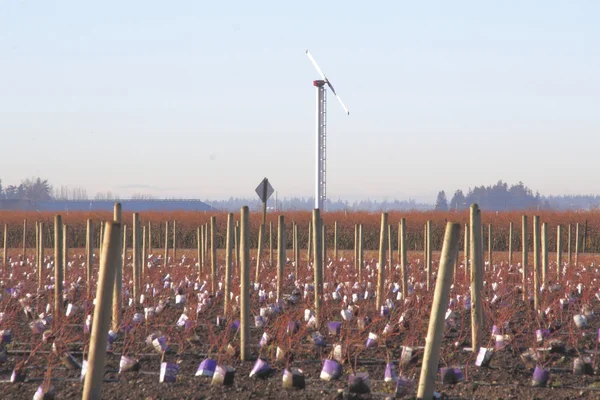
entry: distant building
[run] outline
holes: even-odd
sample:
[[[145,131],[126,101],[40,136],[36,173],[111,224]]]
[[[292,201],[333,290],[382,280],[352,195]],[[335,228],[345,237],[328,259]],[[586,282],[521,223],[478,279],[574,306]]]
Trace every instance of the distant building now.
[[[208,211],[213,210],[213,207],[199,200],[134,200],[124,199],[122,200],[57,200],[38,202],[37,203],[29,200],[0,200],[0,210],[10,210],[62,212],[79,211],[112,211],[115,203],[120,202],[123,210],[133,212],[158,211]]]

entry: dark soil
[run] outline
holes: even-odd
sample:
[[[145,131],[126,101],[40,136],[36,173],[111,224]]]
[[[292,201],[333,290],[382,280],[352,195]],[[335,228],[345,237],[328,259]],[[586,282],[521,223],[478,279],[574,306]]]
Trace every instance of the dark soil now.
[[[292,399],[377,398],[394,397],[394,385],[383,382],[387,359],[397,366],[403,346],[424,346],[432,296],[418,287],[407,304],[397,300],[389,317],[380,317],[374,310],[374,299],[359,302],[358,316],[370,316],[373,322],[364,330],[358,330],[356,321],[344,322],[340,338],[328,335],[326,323],[318,329],[326,338],[327,347],[317,348],[309,340],[311,330],[304,321],[304,310],[312,307],[312,295],[286,305],[284,312],[271,315],[266,328],[256,328],[251,320],[251,361],[241,362],[238,355],[227,355],[224,349],[229,342],[239,351],[239,334],[228,326],[240,314],[233,311],[222,327],[215,326],[216,317],[223,314],[222,296],[217,296],[207,310],[196,314],[197,299],[193,284],[198,277],[192,266],[168,267],[176,287],[187,277],[192,283],[180,285],[187,297],[186,310],[174,302],[175,297],[173,289],[164,289],[161,280],[166,273],[160,268],[147,269],[144,281],[162,289],[156,297],[147,292],[144,306],[156,306],[160,299],[170,304],[163,312],[127,333],[121,332],[108,353],[102,399]],[[523,303],[514,269],[503,267],[502,302],[490,305],[491,289],[486,289],[485,321],[482,346],[494,347],[490,337],[491,325],[506,323],[505,332],[510,338],[509,345],[495,352],[489,367],[475,367],[475,355],[463,348],[471,346],[470,313],[459,300],[454,307],[455,327],[446,329],[439,366],[460,367],[465,375],[465,382],[442,385],[438,375],[437,391],[443,398],[476,399],[600,399],[600,380],[597,375],[573,375],[573,360],[581,354],[590,355],[595,368],[600,317],[590,318],[590,325],[582,330],[574,327],[572,317],[584,305],[591,306],[596,315],[600,315],[600,302],[592,296],[598,291],[595,268],[579,272],[589,291],[579,295],[564,287],[560,293],[573,293],[574,302],[565,309],[560,308],[557,295],[546,292],[541,301],[553,311],[546,317],[537,316],[529,303]],[[8,359],[0,365],[1,399],[30,399],[44,380],[55,386],[57,399],[80,398],[83,390],[79,369],[68,369],[52,351],[52,344],[41,344],[41,335],[32,333],[28,319],[17,300],[4,293],[1,305],[5,318],[0,328],[13,331],[13,342],[6,346]],[[90,339],[83,331],[85,313],[81,313],[49,326],[55,334],[58,347],[67,349],[80,363]],[[546,387],[532,387],[531,380],[534,364],[526,365],[519,356],[530,347],[547,347],[551,339],[562,340],[565,348],[563,352],[541,351],[538,363],[551,370]],[[198,365],[209,354],[223,364],[236,369],[234,384],[230,386],[214,386],[209,378],[194,376]],[[338,380],[327,382],[319,378],[323,360],[328,356],[332,344],[342,342],[349,351],[344,361],[344,375]],[[16,267],[13,278],[4,277],[4,292],[21,280],[24,286],[18,298],[24,298],[26,293],[36,293],[36,274],[24,280],[22,272],[32,272],[32,267]],[[306,388],[302,390],[283,390],[282,373],[286,366],[303,369],[306,379]],[[355,395],[348,392],[348,376],[355,371],[369,372],[371,394]],[[324,281],[331,284],[324,292],[331,293],[335,284],[351,280],[349,267],[341,264],[324,271]],[[415,384],[408,398],[414,398],[422,361],[422,350],[418,349],[412,363],[399,369],[399,374],[414,379]],[[163,356],[145,344],[146,336],[159,330],[168,337],[170,350]],[[159,370],[162,357],[165,361],[178,363],[180,368],[175,383],[159,383]],[[258,355],[269,361],[273,369],[267,378],[250,378],[249,373]],[[323,305],[323,321],[341,321],[342,302],[329,301]],[[140,360],[141,369],[137,372],[117,373],[122,352]],[[36,315],[42,312],[48,302],[53,302],[53,292],[44,290],[30,301]],[[10,383],[10,376],[16,364],[27,360],[27,380],[22,383]],[[78,291],[68,291],[69,301],[84,309],[85,285],[83,281]],[[274,268],[268,268],[260,276],[267,293],[274,289]],[[184,310],[194,323],[191,329],[176,328],[175,323]],[[540,344],[535,343],[534,331],[541,327],[550,327],[550,337]],[[251,291],[252,315],[273,301],[260,302],[256,291]],[[467,292],[461,278],[465,271],[459,268],[452,296]],[[143,306],[123,308],[124,325],[130,324],[134,312],[143,312]],[[368,349],[364,346],[370,331],[381,335],[377,347]],[[291,361],[274,361],[276,345],[293,356]],[[85,276],[82,267],[73,267],[68,273],[68,283]],[[259,350],[258,343],[265,330],[274,336],[273,342]],[[301,329],[291,336],[285,331],[289,321],[300,321]],[[418,281],[424,281],[424,273],[415,260],[411,275]],[[395,326],[394,333],[384,337],[381,333],[387,322]],[[288,296],[294,289],[293,282],[286,279],[284,291]],[[299,273],[309,283],[312,271],[304,267]],[[239,295],[239,280],[234,276],[231,291]],[[190,343],[186,340],[196,333],[200,343]],[[402,312],[406,312],[403,325],[397,323]],[[285,274],[293,273],[294,267],[287,264]],[[128,267],[123,281],[129,282]],[[202,279],[211,284],[205,272]],[[491,270],[485,279],[493,279]],[[395,295],[388,291],[388,297],[395,299]],[[370,271],[363,269],[365,279]],[[395,272],[392,281],[399,282]],[[123,290],[132,290],[128,283]],[[51,283],[48,275],[45,284]]]

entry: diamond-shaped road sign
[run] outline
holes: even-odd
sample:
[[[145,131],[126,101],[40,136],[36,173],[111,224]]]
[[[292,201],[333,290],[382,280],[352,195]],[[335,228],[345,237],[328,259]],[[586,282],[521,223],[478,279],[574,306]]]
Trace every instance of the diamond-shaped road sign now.
[[[255,190],[262,202],[265,203],[270,197],[274,192],[273,188],[270,184],[267,178],[264,178]]]

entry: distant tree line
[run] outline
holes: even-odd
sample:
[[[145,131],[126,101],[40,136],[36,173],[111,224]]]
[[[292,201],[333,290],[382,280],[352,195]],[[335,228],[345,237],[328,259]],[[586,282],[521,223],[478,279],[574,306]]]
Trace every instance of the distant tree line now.
[[[470,187],[466,194],[460,189],[455,190],[450,200],[443,189],[439,192],[434,205],[415,201],[411,199],[387,201],[363,200],[351,202],[342,200],[326,200],[326,211],[352,211],[359,210],[375,212],[397,210],[429,210],[433,208],[437,210],[463,210],[476,202],[482,209],[494,211],[529,209],[590,209],[600,207],[600,195],[541,196],[538,192],[534,192],[521,182],[510,185],[500,180],[495,185]],[[4,186],[0,178],[0,200],[24,200],[36,202],[54,200],[73,201],[90,200],[86,190],[79,187],[71,188],[64,186],[54,188],[47,180],[38,177],[23,179],[20,184]],[[277,198],[272,195],[267,204],[271,210],[310,210],[314,208],[314,197]],[[237,211],[246,204],[253,210],[260,210],[263,206],[258,198],[237,198],[231,197],[227,200],[204,200],[215,209],[226,211]],[[93,200],[120,200],[118,195],[109,191],[96,193]],[[142,193],[136,193],[130,198],[138,200],[156,200],[154,196]]]
[[[464,210],[474,203],[478,204],[481,209],[495,211],[530,209],[553,209],[557,210],[574,209],[588,209],[600,207],[600,196],[595,195],[541,196],[539,192],[535,193],[521,182],[510,186],[506,183],[500,180],[495,185],[471,187],[465,195],[461,189],[456,190],[449,201],[444,190],[438,192],[434,208],[438,210]]]

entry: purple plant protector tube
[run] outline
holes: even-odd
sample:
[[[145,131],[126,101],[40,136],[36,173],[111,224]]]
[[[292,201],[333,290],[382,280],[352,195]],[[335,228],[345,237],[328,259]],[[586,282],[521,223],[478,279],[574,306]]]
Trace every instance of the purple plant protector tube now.
[[[323,364],[322,370],[320,374],[320,377],[322,380],[329,381],[337,379],[342,376],[342,367],[339,363],[334,360],[326,359]]]
[[[179,370],[179,365],[175,363],[165,362],[161,363],[160,372],[159,382],[162,383],[176,382],[177,378],[177,374]]]
[[[212,377],[214,374],[217,364],[216,360],[208,358],[201,362],[195,374],[195,376],[201,376]]]
[[[261,378],[267,376],[271,370],[270,365],[264,360],[260,358],[258,358],[255,363],[249,375],[249,377],[256,377]]]

